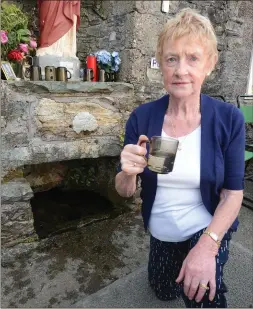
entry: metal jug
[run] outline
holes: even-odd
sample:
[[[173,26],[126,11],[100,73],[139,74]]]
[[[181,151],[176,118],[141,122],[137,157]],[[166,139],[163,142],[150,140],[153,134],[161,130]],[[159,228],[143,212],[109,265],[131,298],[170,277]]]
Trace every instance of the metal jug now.
[[[30,73],[30,80],[35,81],[37,81],[42,80],[41,67],[39,66],[31,66]]]
[[[88,81],[89,82],[94,81],[94,73],[93,69],[86,69],[84,73],[84,81]]]
[[[99,81],[101,82],[105,82],[106,81],[106,77],[105,70],[101,69],[99,71]]]
[[[48,81],[55,81],[56,79],[56,68],[53,66],[46,66],[45,69],[45,80]]]
[[[56,72],[56,80],[59,81],[66,81],[64,82],[68,81],[68,78],[69,80],[72,76],[69,70],[68,71],[66,67],[57,67]],[[69,78],[68,76],[69,73]]]

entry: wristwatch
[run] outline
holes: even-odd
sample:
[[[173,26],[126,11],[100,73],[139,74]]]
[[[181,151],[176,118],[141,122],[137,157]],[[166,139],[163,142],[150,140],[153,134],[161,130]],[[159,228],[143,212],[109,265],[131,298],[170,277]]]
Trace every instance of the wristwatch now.
[[[202,233],[208,235],[210,237],[215,241],[218,246],[219,247],[220,247],[221,241],[219,239],[218,235],[213,232],[206,230]]]

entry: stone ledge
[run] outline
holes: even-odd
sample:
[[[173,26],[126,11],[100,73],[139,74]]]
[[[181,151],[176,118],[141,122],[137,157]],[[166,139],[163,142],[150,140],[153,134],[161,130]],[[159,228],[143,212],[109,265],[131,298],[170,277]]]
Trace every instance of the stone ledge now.
[[[133,92],[134,88],[132,84],[120,82],[87,82],[79,81],[67,82],[53,81],[55,82],[47,81],[27,81],[21,80],[19,81],[1,81],[11,86],[17,88],[21,91],[23,90],[27,91],[28,90],[38,93],[67,93],[71,94],[76,93],[104,93],[108,94],[115,93],[120,93],[125,92],[123,93]]]
[[[119,137],[115,136],[106,136],[102,137],[90,137],[82,140],[66,141],[68,142],[58,141],[44,142],[35,140],[31,141],[28,147],[23,147],[11,149],[6,149],[2,155],[3,176],[11,169],[19,167],[28,164],[36,164],[77,159],[92,158],[105,157],[103,156],[115,157],[119,156],[121,149]]]
[[[29,201],[33,196],[33,192],[31,188],[29,183],[24,179],[20,178],[15,181],[11,181],[5,184],[1,184],[1,192],[2,190],[1,197],[1,201],[3,204],[6,203],[11,203],[19,201]]]

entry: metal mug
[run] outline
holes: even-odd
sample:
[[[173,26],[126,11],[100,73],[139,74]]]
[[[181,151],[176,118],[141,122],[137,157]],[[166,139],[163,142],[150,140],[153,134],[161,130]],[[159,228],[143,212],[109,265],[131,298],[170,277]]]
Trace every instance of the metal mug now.
[[[152,171],[161,174],[168,174],[168,173],[173,171],[174,163],[176,155],[178,148],[179,142],[177,139],[168,137],[157,136],[153,136],[150,141],[145,142],[149,144],[151,144],[150,145],[147,157],[148,158],[147,163],[147,167]]]
[[[100,71],[99,69],[99,81],[101,82],[105,82],[106,78],[105,74],[105,70],[101,69]]]
[[[30,73],[30,80],[35,81],[42,80],[41,67],[39,66],[31,66]]]
[[[94,77],[94,73],[93,69],[86,69],[84,73],[84,81],[88,81],[89,82],[93,81]]]
[[[46,66],[45,69],[45,80],[48,81],[55,81],[56,79],[56,68],[53,66]]]
[[[66,67],[57,67],[56,72],[56,80],[59,81],[66,81],[64,82],[68,81],[68,78],[69,80],[72,76],[69,70],[68,71]],[[69,73],[69,78],[68,76]]]

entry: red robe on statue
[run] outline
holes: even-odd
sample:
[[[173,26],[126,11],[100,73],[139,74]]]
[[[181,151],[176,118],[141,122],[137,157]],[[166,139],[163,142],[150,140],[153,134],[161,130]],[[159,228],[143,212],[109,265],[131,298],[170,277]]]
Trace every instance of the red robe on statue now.
[[[80,23],[80,0],[75,1],[61,0],[56,0],[52,1],[48,0],[38,0],[39,14],[40,36],[40,43],[39,47],[41,48],[50,46],[57,41],[70,30],[74,23],[74,14],[77,18],[76,30],[78,30]]]

